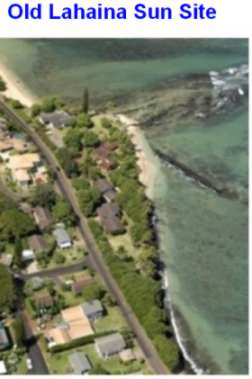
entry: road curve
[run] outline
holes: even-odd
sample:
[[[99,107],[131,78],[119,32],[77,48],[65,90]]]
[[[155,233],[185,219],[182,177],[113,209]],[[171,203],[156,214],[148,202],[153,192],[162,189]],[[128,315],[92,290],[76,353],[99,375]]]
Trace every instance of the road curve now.
[[[86,244],[90,261],[102,277],[106,286],[116,300],[128,324],[133,331],[142,350],[149,365],[154,372],[154,373],[162,375],[169,374],[169,371],[160,358],[157,352],[142,326],[138,320],[129,304],[127,303],[123,294],[117,283],[114,279],[105,262],[92,234],[87,222],[80,209],[74,190],[70,181],[66,176],[64,172],[59,165],[55,157],[51,151],[36,132],[36,131],[27,124],[5,103],[3,98],[0,98],[0,108],[10,120],[18,126],[26,133],[27,133],[33,142],[37,147],[48,164],[54,174],[58,184],[65,198],[67,199],[79,221],[79,228],[82,236]]]

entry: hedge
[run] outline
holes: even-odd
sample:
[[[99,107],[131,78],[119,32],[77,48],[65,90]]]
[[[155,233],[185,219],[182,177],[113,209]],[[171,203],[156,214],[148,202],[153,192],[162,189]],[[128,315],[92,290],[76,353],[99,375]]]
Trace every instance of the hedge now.
[[[101,337],[109,335],[113,333],[115,333],[115,331],[108,331],[104,332],[98,333],[95,334],[79,338],[67,343],[54,346],[53,346],[48,350],[52,353],[64,352],[63,351],[89,344],[93,343],[95,339]]]

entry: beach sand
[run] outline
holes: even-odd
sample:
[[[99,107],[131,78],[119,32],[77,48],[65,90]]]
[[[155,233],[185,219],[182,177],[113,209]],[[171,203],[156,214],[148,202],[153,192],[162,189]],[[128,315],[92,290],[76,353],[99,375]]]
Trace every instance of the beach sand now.
[[[121,114],[117,115],[120,122],[125,126],[129,136],[136,149],[137,163],[140,170],[139,180],[146,188],[146,194],[152,201],[154,196],[154,190],[156,183],[159,178],[160,162],[153,152],[146,139],[143,132],[140,127],[137,121],[126,116]]]
[[[5,82],[7,87],[6,91],[1,93],[6,96],[13,99],[18,100],[24,105],[28,107],[31,107],[34,103],[38,101],[38,100],[35,95],[34,95],[26,88],[24,84],[6,65],[1,62],[0,63],[0,75]]]

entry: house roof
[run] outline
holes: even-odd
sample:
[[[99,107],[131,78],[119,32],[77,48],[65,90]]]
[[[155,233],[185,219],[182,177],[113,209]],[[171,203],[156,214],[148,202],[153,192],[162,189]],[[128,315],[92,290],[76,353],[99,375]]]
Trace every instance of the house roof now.
[[[29,173],[25,170],[27,169],[20,169],[13,171],[13,173],[12,174],[14,179],[19,182],[29,182],[31,179]]]
[[[32,169],[35,164],[40,162],[41,160],[39,154],[35,153],[25,153],[27,154],[18,155],[14,155],[10,156],[8,164],[8,166],[11,170],[28,169]]]
[[[13,149],[11,148],[13,147],[10,139],[4,138],[6,139],[0,139],[0,151],[3,152]]]
[[[26,249],[22,251],[22,260],[24,261],[33,260],[34,258],[34,254],[33,250],[29,249]]]
[[[94,301],[86,302],[82,305],[82,308],[87,317],[92,317],[92,316],[97,314],[98,313],[103,312],[103,307],[100,301],[98,300],[92,300]]]
[[[52,221],[50,213],[48,209],[46,208],[41,207],[37,206],[39,207],[35,207],[33,212],[35,219],[35,220],[41,229],[45,229],[50,226],[50,225]]]
[[[47,244],[45,240],[44,240],[42,236],[35,234],[28,238],[28,243],[31,249],[35,251],[35,252],[39,252],[45,250],[47,248]]]
[[[87,317],[83,311],[82,307],[80,305],[62,310],[61,315],[63,320],[68,326],[68,332],[70,340],[71,340],[89,335],[93,334],[93,330]]]
[[[73,282],[71,287],[73,292],[77,293],[81,292],[84,288],[86,286],[92,283],[93,282],[93,278],[88,274],[85,274],[80,277]]]
[[[66,230],[62,227],[59,227],[54,230],[53,234],[55,237],[57,241],[58,245],[66,244],[71,243],[71,239],[69,235]]]
[[[91,366],[86,355],[83,353],[77,352],[73,352],[69,357],[69,361],[71,366],[73,370],[76,375],[80,375],[90,370],[91,368]]]
[[[113,334],[95,339],[95,343],[97,347],[102,355],[110,355],[118,353],[124,349],[125,349],[126,345],[124,339],[120,333],[115,333]]]
[[[99,179],[97,180],[96,180],[94,184],[95,188],[96,188],[103,194],[109,191],[114,189],[113,185],[107,180],[105,179]]]
[[[102,224],[104,228],[107,232],[112,233],[120,232],[124,230],[124,227],[120,220],[118,216],[120,211],[120,210],[119,206],[115,203],[112,203],[108,204],[104,204],[100,207],[98,208],[97,212]]]
[[[45,124],[52,124],[56,127],[61,127],[65,126],[69,124],[73,118],[72,116],[71,116],[66,112],[62,110],[56,110],[53,112],[48,113],[42,112],[39,117],[41,121]]]

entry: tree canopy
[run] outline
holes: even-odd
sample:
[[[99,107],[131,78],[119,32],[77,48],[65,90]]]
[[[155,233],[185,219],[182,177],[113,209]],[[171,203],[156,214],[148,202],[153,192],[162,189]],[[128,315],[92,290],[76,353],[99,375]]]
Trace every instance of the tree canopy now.
[[[26,236],[30,234],[35,230],[35,226],[34,222],[31,217],[18,209],[12,208],[13,209],[8,209],[0,213],[0,235],[2,240],[9,241],[14,241],[17,237],[21,238]]]
[[[9,273],[4,265],[0,264],[0,312],[8,312],[13,304],[15,300],[15,289],[11,274]]]

